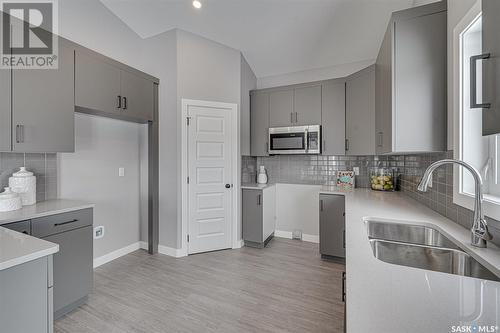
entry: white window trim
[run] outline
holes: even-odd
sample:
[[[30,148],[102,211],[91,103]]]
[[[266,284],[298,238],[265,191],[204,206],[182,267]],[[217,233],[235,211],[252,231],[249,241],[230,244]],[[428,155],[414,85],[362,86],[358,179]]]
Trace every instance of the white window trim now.
[[[453,31],[452,47],[453,63],[453,71],[452,75],[453,93],[452,104],[453,102],[453,110],[454,158],[462,160],[461,134],[462,122],[461,108],[462,102],[462,94],[461,90],[462,72],[460,55],[461,43],[460,35],[481,13],[481,1],[478,0],[469,11],[455,27]],[[474,196],[463,193],[461,187],[462,172],[469,172],[454,164],[453,183],[453,203],[460,206],[473,210],[474,208]],[[500,220],[500,198],[488,195],[484,195],[483,212],[488,216],[495,219]]]

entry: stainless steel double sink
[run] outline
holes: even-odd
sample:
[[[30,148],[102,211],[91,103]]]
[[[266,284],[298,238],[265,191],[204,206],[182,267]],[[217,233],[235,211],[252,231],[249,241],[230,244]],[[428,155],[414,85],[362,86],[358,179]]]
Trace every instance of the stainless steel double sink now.
[[[377,259],[388,263],[446,273],[500,282],[500,278],[477,261],[436,229],[427,226],[375,221],[365,221],[367,228],[369,241],[374,255]]]

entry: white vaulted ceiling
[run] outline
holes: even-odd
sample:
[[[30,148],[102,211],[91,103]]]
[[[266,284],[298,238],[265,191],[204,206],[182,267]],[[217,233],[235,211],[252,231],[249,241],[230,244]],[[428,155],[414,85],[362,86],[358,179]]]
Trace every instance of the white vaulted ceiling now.
[[[176,28],[197,34],[241,51],[258,77],[263,77],[333,66],[375,59],[390,16],[391,12],[407,8],[434,0],[201,0],[203,6],[201,10],[194,9],[190,0],[100,0],[116,15],[141,37],[146,38]]]

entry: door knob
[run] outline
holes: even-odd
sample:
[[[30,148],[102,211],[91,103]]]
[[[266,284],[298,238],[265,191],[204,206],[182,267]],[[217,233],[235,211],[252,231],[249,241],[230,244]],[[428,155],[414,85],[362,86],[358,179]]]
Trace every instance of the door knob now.
[[[232,186],[230,184],[226,184],[225,187],[226,188],[228,189]]]

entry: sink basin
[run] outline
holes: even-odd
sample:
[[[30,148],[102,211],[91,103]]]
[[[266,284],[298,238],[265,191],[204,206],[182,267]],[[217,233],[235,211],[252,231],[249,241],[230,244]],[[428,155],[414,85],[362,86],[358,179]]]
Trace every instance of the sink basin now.
[[[460,250],[455,249],[434,247],[423,245],[405,243],[376,239],[370,239],[372,250],[375,257],[380,260],[388,263],[434,271],[489,280],[500,282],[500,279],[477,261],[466,253]]]
[[[446,248],[459,250],[461,249],[437,230],[426,226],[384,222],[374,221],[368,221],[366,222],[368,233],[368,237],[371,239],[377,239],[407,243]]]

